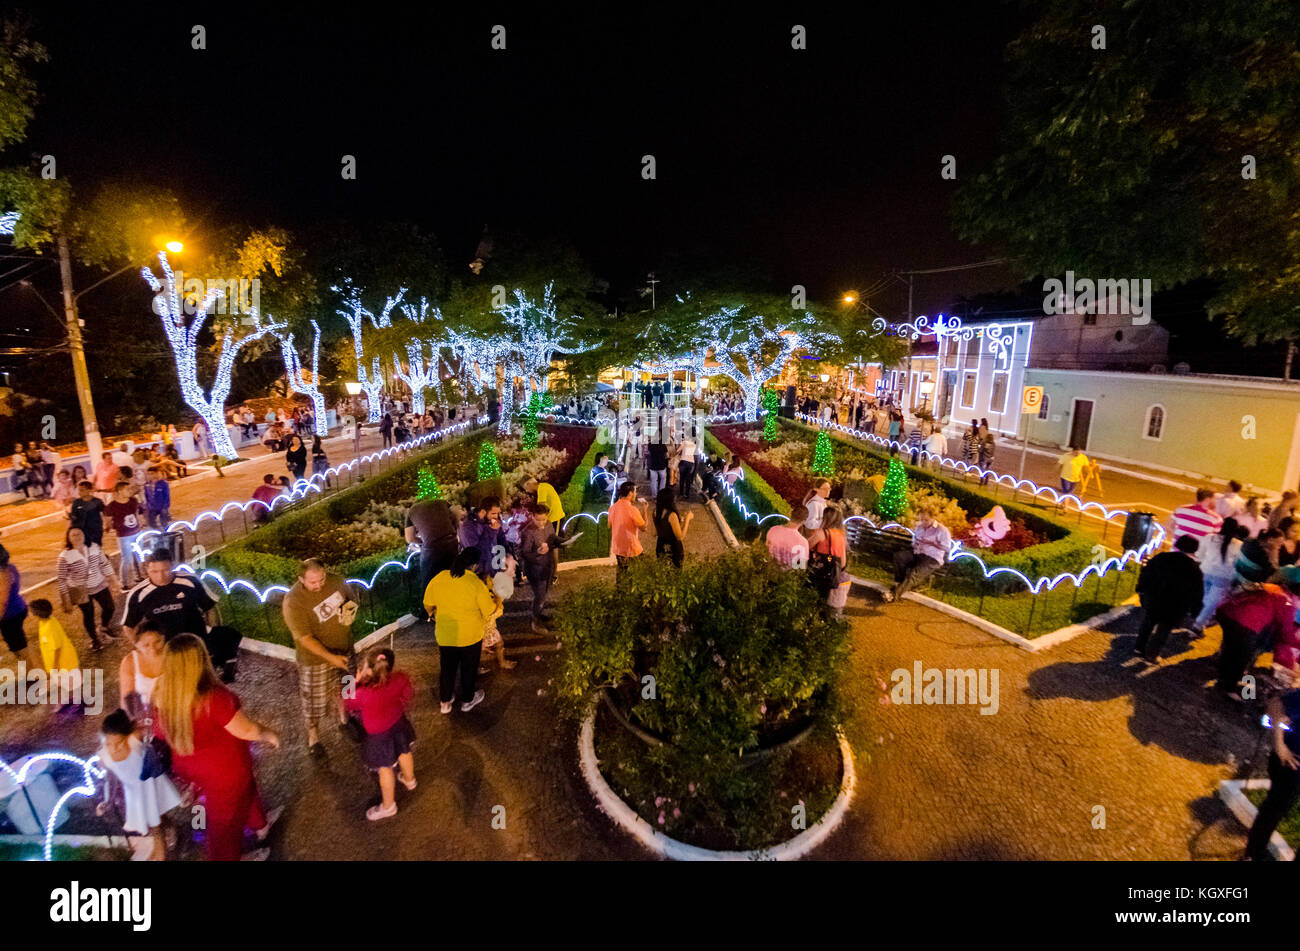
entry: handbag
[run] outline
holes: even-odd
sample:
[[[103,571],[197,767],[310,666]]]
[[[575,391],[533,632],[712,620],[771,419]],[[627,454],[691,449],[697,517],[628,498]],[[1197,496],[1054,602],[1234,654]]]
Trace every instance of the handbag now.
[[[172,751],[166,741],[154,735],[152,727],[152,716],[146,718],[146,731],[143,743],[143,759],[140,780],[144,781],[166,775],[172,771]]]

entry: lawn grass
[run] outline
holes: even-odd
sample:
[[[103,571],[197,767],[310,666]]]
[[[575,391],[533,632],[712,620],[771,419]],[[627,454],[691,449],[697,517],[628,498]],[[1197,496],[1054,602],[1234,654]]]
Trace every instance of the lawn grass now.
[[[1282,818],[1276,830],[1293,850],[1300,851],[1300,803],[1298,803]],[[1268,793],[1268,789],[1245,789],[1244,793],[1250,802],[1258,808],[1263,802]]]
[[[575,470],[568,486],[560,498],[567,519],[579,513],[586,513],[597,516],[608,509],[609,503],[603,498],[588,492],[588,476],[597,455],[603,453],[612,457],[615,448],[612,442],[595,438]],[[595,523],[588,519],[576,519],[569,526],[568,533],[582,532],[582,536],[571,546],[561,549],[560,561],[573,561],[608,556],[610,541],[608,517],[600,519]]]

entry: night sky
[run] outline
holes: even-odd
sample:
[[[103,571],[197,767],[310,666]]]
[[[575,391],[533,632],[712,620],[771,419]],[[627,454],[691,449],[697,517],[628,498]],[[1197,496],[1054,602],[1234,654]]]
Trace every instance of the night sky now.
[[[336,217],[356,222],[361,240],[367,220],[411,219],[434,231],[455,266],[471,257],[481,228],[567,237],[615,289],[627,289],[675,251],[705,252],[721,263],[754,264],[780,285],[802,283],[814,297],[869,286],[890,270],[956,265],[994,256],[996,250],[966,246],[951,233],[949,207],[955,183],[939,179],[940,156],[956,154],[959,179],[983,166],[996,149],[1003,47],[1018,32],[1017,10],[998,2],[951,5],[913,4],[811,13],[801,4],[786,11],[674,14],[648,10],[513,13],[496,7],[392,9],[387,3],[335,6],[119,5],[32,8],[33,35],[50,49],[51,61],[36,70],[42,99],[23,151],[55,154],[66,178],[143,177],[180,193],[192,222],[214,217],[293,228]],[[916,280],[916,312],[945,308],[955,295],[1009,285],[1012,275],[996,268]],[[871,303],[893,316],[905,310],[906,290],[898,282]],[[358,181],[340,179],[340,157],[357,155]],[[490,49],[490,30],[498,22],[507,28],[507,50]],[[808,27],[808,50],[789,47],[793,23]],[[641,155],[657,158],[657,181],[641,180]],[[207,50],[190,49],[191,26],[207,27]]]

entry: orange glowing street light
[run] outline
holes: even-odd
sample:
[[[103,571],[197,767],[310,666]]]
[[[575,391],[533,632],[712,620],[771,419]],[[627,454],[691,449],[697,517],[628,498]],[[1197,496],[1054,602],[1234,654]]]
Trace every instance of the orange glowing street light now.
[[[178,254],[182,252],[184,247],[183,243],[181,241],[173,240],[167,242],[165,245],[166,250],[172,253]]]

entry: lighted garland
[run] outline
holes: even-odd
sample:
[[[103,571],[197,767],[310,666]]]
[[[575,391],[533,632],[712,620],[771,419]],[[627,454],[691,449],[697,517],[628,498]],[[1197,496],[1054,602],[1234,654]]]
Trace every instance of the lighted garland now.
[[[538,435],[537,422],[538,414],[541,404],[541,396],[535,392],[530,398],[525,422],[522,446],[525,451],[532,451],[538,448]]]

